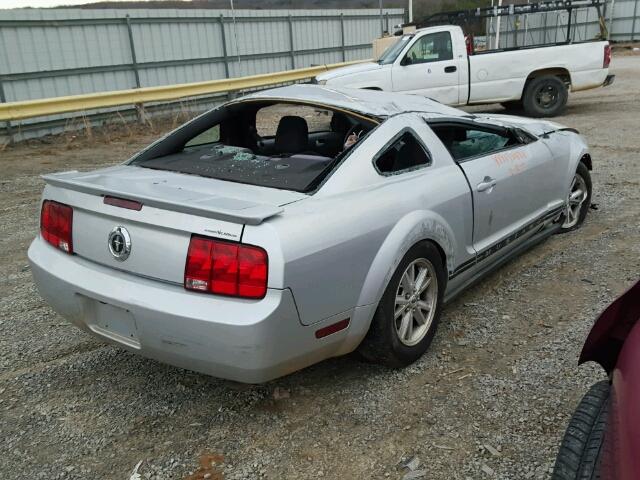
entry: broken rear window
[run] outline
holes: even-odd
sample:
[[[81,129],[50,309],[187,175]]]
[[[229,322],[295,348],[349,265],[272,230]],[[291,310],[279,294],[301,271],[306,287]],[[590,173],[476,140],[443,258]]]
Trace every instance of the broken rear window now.
[[[229,181],[304,192],[313,190],[338,162],[354,146],[345,146],[345,140],[355,133],[361,138],[378,123],[372,119],[367,119],[345,112],[319,107],[286,103],[255,101],[229,105],[208,113],[187,124],[141,154],[131,163],[141,167],[172,171]]]

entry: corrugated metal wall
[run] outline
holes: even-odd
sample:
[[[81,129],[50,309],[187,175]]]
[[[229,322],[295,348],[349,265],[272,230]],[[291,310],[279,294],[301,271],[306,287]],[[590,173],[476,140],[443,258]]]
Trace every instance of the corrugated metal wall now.
[[[502,17],[500,28],[500,47],[502,48],[560,42],[566,40],[569,13],[565,11],[539,13],[506,17]],[[605,10],[606,25],[609,30],[609,38],[613,41],[620,42],[640,40],[640,0],[615,0],[612,11],[611,2],[607,3]],[[598,11],[593,7],[574,10],[571,18],[572,28],[571,40],[575,42],[592,40],[600,34]],[[496,20],[491,18],[487,23],[488,39],[492,48],[495,48]]]
[[[149,86],[191,82],[272,72],[323,64],[367,58],[371,56],[371,41],[382,33],[379,10],[236,10],[234,20],[230,10],[172,10],[168,9],[110,10],[41,9],[37,10],[0,10],[0,101],[7,102]],[[16,139],[60,131],[74,115],[59,115],[28,120],[8,125]],[[385,30],[404,21],[404,9],[385,9],[383,13],[383,23]]]

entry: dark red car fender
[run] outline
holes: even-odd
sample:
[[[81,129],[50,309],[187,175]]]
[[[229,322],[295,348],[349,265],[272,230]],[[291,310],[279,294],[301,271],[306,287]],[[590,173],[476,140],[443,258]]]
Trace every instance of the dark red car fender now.
[[[628,336],[620,353],[611,377],[612,384],[609,402],[609,410],[605,432],[600,471],[600,480],[635,480],[640,479],[640,321],[632,329]]]
[[[606,424],[599,468],[599,478],[603,480],[640,480],[640,321],[640,281],[611,304],[600,316],[593,327],[582,350],[579,362],[594,361],[602,365],[610,376],[611,386]]]
[[[591,330],[583,347],[579,360],[579,365],[588,361],[598,362],[610,375],[616,365],[619,354],[629,333],[640,317],[640,280],[638,282],[607,307],[599,317]]]

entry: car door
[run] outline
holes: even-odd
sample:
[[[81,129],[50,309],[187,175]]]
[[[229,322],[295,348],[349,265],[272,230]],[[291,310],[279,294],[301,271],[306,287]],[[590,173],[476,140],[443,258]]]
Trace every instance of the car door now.
[[[445,104],[454,105],[459,103],[459,59],[454,58],[452,39],[449,31],[443,31],[426,34],[416,38],[403,55],[398,58],[392,69],[392,82],[394,91],[424,95]]]
[[[531,136],[515,130],[470,122],[470,124],[452,124],[430,125],[434,131],[444,143],[466,176],[472,192],[474,211],[473,243],[480,260],[500,249],[505,253],[528,233],[533,231],[534,226],[554,209],[561,208],[547,188],[552,183],[555,169],[553,158],[543,144]]]

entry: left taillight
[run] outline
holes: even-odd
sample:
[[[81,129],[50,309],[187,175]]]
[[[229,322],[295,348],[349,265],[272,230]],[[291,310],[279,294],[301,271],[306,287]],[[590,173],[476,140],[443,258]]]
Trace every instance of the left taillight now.
[[[191,239],[187,255],[184,278],[184,288],[191,290],[244,298],[259,299],[265,296],[267,288],[268,266],[268,257],[266,251],[260,247],[229,242],[194,235]]]
[[[50,200],[45,200],[42,205],[40,227],[42,238],[55,247],[69,254],[73,253],[72,229],[73,221],[73,210],[70,206]]]

